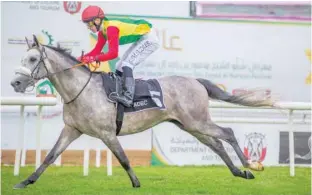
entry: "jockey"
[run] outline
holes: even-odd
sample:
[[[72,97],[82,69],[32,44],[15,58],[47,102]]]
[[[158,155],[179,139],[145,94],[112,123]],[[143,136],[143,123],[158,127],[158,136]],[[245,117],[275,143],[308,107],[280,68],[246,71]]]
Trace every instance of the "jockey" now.
[[[122,95],[117,97],[116,101],[121,103],[128,107],[132,106],[135,88],[135,81],[133,77],[133,71],[134,67],[140,64],[149,56],[159,48],[159,45],[157,37],[154,32],[150,23],[144,20],[137,20],[126,18],[107,18],[101,8],[97,6],[88,6],[82,13],[82,20],[92,32],[98,34],[98,40],[93,50],[83,56],[80,60],[85,63],[99,62],[108,61],[117,58],[119,54],[119,46],[122,45],[131,44],[130,46],[121,58],[116,65],[117,66],[116,73],[123,77],[123,85],[124,90]],[[109,48],[107,53],[101,53],[103,46],[107,43]]]

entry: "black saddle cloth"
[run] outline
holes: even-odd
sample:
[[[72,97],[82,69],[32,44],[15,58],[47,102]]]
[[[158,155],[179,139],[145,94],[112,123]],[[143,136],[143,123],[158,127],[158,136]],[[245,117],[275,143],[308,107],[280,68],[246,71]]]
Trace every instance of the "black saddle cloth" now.
[[[133,106],[129,108],[125,106],[124,112],[135,112],[153,108],[164,109],[165,109],[162,90],[160,85],[158,81],[155,79],[142,80],[140,79],[135,79],[135,88],[134,101]],[[111,93],[116,93],[116,89],[117,89],[116,85],[117,83],[120,89],[121,87],[121,78],[117,75],[112,73],[106,74],[108,73],[102,73],[103,84],[108,98]]]

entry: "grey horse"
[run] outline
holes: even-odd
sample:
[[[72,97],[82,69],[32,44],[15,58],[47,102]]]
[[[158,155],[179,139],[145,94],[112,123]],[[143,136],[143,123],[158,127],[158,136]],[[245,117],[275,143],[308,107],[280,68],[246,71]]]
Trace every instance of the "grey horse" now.
[[[15,189],[24,188],[28,185],[35,183],[48,166],[53,163],[62,152],[75,140],[83,134],[98,138],[103,141],[112,152],[127,173],[132,183],[132,187],[140,187],[140,183],[130,164],[126,155],[117,138],[116,131],[116,105],[107,99],[107,95],[103,87],[103,82],[101,74],[94,74],[85,66],[81,66],[73,67],[81,62],[61,48],[40,44],[35,36],[33,36],[33,44],[30,44],[26,38],[28,49],[25,56],[23,57],[21,66],[16,70],[16,74],[14,78],[11,82],[15,92],[24,93],[27,88],[39,80],[47,77],[52,83],[64,101],[63,110],[63,115],[64,127],[56,143],[53,148],[46,157],[40,167],[25,180],[14,186]],[[245,106],[252,106],[259,107],[263,106],[274,107],[274,102],[268,97],[258,99],[253,93],[242,95],[232,95],[220,89],[219,87],[208,80],[191,78],[180,76],[165,76],[157,79],[163,91],[164,101],[166,108],[165,110],[153,109],[132,113],[125,113],[124,118],[123,125],[118,136],[122,136],[142,132],[158,124],[166,121],[174,123],[183,130],[191,134],[221,157],[233,175],[247,179],[254,179],[253,174],[248,170],[241,170],[233,164],[224,147],[220,140],[226,141],[233,147],[243,166],[250,169],[258,171],[264,170],[263,165],[259,162],[252,162],[247,159],[239,146],[232,129],[219,126],[212,121],[209,112],[209,98]]]

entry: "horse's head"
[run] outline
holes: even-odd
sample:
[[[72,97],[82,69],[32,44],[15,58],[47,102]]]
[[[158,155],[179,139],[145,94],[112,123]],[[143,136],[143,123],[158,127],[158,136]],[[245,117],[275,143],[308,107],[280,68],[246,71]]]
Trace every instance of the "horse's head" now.
[[[39,80],[44,78],[48,76],[48,71],[46,65],[47,61],[46,54],[44,48],[39,42],[35,35],[33,37],[33,44],[30,44],[26,37],[25,39],[28,46],[28,49],[25,55],[22,59],[21,62],[21,66],[16,69],[15,72],[16,75],[11,82],[11,84],[16,92],[24,93],[28,87],[33,86]]]

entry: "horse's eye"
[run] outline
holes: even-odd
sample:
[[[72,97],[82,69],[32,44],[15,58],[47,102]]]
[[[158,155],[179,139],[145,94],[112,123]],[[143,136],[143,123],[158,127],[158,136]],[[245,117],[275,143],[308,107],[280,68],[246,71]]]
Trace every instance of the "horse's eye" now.
[[[35,57],[31,57],[30,60],[31,62],[35,62],[37,59]]]

